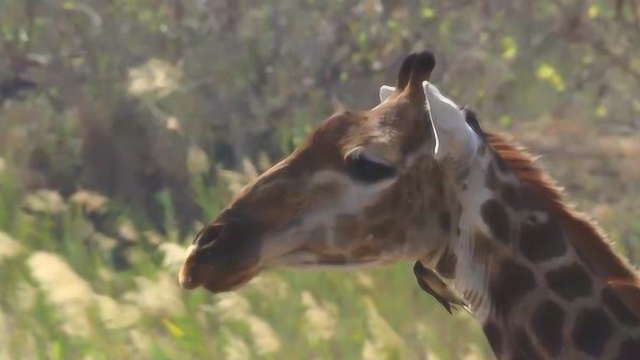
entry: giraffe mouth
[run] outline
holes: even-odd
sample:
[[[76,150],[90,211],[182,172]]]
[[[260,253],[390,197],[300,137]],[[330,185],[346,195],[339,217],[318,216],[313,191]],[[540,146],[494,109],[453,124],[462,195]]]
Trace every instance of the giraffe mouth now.
[[[257,276],[260,271],[256,270],[245,271],[232,274],[225,274],[225,276],[216,275],[214,267],[203,266],[190,269],[181,269],[178,277],[178,281],[181,287],[187,290],[192,290],[201,286],[212,293],[218,293],[232,291],[236,290],[244,285]]]
[[[232,291],[241,287],[259,274],[260,268],[254,267],[237,270],[238,269],[231,269],[204,263],[198,263],[194,256],[194,247],[192,244],[187,250],[187,257],[178,274],[178,282],[181,287],[187,290],[192,290],[201,286],[210,292],[217,293]]]
[[[252,269],[231,273],[216,271],[215,267],[205,264],[197,264],[190,253],[178,274],[178,282],[181,287],[187,290],[193,290],[201,286],[212,293],[219,293],[237,290],[254,278],[260,273],[261,268]],[[387,262],[378,258],[350,260],[344,256],[328,255],[319,255],[307,250],[299,250],[277,259],[278,265],[308,270],[327,270],[354,271],[378,266]],[[276,267],[275,264],[264,268]],[[193,251],[190,246],[189,253]]]

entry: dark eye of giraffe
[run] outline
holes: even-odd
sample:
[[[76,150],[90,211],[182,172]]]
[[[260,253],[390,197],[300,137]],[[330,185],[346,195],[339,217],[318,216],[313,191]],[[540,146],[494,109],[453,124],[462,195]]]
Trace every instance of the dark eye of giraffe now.
[[[392,167],[383,163],[379,160],[367,157],[361,149],[356,149],[347,155],[346,160],[346,167],[349,174],[354,179],[367,183],[372,183],[387,179],[396,175],[396,170]]]

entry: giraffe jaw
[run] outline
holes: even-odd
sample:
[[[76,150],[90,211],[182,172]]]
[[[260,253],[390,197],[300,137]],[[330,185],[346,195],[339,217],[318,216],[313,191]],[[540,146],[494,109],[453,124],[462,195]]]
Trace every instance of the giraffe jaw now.
[[[201,286],[213,293],[218,293],[232,291],[239,289],[255,277],[265,268],[272,268],[281,266],[309,270],[327,270],[354,271],[373,267],[385,264],[394,260],[376,258],[348,261],[344,258],[332,257],[323,257],[307,250],[298,250],[281,257],[271,264],[258,268],[232,275],[223,282],[211,282],[206,280],[206,273],[214,271],[214,269],[205,265],[196,265],[190,256],[196,247],[192,245],[187,250],[187,258],[178,275],[178,281],[181,287],[188,290],[196,289]]]
[[[396,259],[382,259],[378,257],[348,260],[345,256],[325,257],[308,250],[298,250],[280,257],[271,267],[280,266],[312,270],[331,270],[352,271],[369,268],[385,264],[391,262]]]

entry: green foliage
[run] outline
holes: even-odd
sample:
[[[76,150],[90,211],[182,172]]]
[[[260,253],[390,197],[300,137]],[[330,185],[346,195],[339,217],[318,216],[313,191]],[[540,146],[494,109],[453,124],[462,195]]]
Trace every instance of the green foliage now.
[[[545,62],[538,67],[536,74],[538,78],[547,82],[553,87],[556,91],[561,92],[565,91],[566,87],[564,81],[555,68]]]

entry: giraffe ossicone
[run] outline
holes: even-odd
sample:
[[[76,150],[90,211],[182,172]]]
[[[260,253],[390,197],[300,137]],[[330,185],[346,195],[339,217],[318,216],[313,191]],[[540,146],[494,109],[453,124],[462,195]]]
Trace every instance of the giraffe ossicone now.
[[[380,104],[365,112],[344,111],[330,117],[294,152],[246,186],[224,210],[196,236],[178,276],[180,285],[190,290],[201,286],[212,292],[232,291],[264,271],[275,267],[348,269],[411,260],[418,285],[446,308],[463,307],[479,321],[496,356],[501,359],[640,359],[640,280],[634,269],[612,249],[605,235],[593,223],[566,205],[561,192],[529,154],[502,135],[482,130],[473,111],[459,108],[430,82],[436,59],[429,52],[409,55],[400,66],[395,87],[384,86],[379,90]]]

